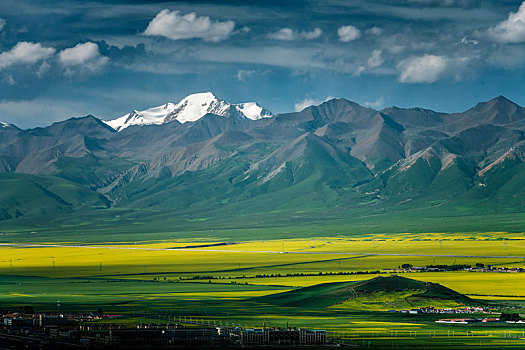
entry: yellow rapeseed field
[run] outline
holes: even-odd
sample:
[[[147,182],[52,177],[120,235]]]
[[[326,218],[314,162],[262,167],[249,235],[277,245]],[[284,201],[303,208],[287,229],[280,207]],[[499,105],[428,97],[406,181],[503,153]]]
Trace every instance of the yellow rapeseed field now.
[[[524,267],[525,240],[523,234],[481,233],[475,237],[471,234],[412,234],[366,236],[360,239],[343,237],[323,237],[308,239],[269,240],[265,241],[255,240],[226,245],[214,245],[207,241],[183,240],[91,245],[80,246],[62,242],[28,245],[0,245],[0,274],[6,275],[72,278],[111,278],[125,280],[139,280],[156,278],[169,281],[179,280],[183,282],[194,276],[213,276],[213,282],[230,283],[232,277],[236,283],[245,284],[302,287],[322,283],[371,279],[375,274],[337,274],[344,273],[392,269],[407,263],[414,266],[464,264],[474,265],[478,263],[514,267]],[[475,273],[463,272],[406,273],[405,277],[440,283],[461,293],[483,296],[502,296],[525,297],[525,274],[515,273]]]

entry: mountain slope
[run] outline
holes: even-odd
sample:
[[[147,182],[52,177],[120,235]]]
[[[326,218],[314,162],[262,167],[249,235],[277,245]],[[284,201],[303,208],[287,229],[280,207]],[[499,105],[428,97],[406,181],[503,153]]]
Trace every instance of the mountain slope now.
[[[81,210],[105,209],[110,207],[110,201],[106,198],[98,193],[85,187],[57,177],[51,176],[37,176],[33,175],[10,173],[0,173],[0,206],[0,220],[4,219],[12,219],[25,216],[44,216],[59,213],[68,213]]]
[[[520,186],[525,180],[525,114],[523,108],[502,97],[481,103],[463,113],[447,114],[419,108],[387,108],[379,112],[344,99],[334,99],[298,112],[272,116],[256,104],[229,104],[208,93],[192,95],[177,104],[169,104],[138,113],[137,119],[130,114],[122,122],[120,132],[94,117],[74,118],[42,128],[23,130],[4,124],[0,129],[0,171],[11,173],[45,174],[70,181],[90,191],[96,191],[112,199],[114,208],[138,210],[147,209],[170,215],[244,215],[271,213],[285,217],[297,212],[334,214],[346,220],[355,215],[372,215],[416,209],[431,212],[438,210],[455,213],[459,207],[462,213],[475,214],[481,212],[515,213],[525,210],[525,194]],[[85,206],[71,205],[68,210],[87,210]],[[33,215],[30,210],[23,215]]]
[[[88,116],[81,118],[72,118],[62,122],[55,123],[48,127],[20,131],[0,143],[0,164],[8,164],[9,171],[36,174],[48,174],[54,171],[54,164],[61,156],[79,158],[91,153],[105,153],[105,145],[115,131],[93,116]]]

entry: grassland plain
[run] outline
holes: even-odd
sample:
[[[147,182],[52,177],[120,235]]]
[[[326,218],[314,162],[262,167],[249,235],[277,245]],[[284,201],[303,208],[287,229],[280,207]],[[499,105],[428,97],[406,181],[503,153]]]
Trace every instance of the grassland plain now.
[[[463,232],[474,236],[490,231],[498,231],[522,233],[525,222],[524,212],[514,211],[503,213],[493,213],[489,210],[479,210],[483,215],[469,214],[457,208],[450,210],[440,206],[413,206],[406,208],[409,203],[391,208],[392,212],[378,213],[368,210],[312,211],[277,211],[243,215],[236,212],[204,215],[197,212],[185,213],[175,216],[170,213],[145,208],[138,210],[123,208],[115,208],[57,215],[50,214],[43,217],[20,218],[2,221],[0,242],[49,242],[50,237],[60,237],[62,241],[77,242],[129,242],[144,236],[149,240],[173,240],[189,238],[222,240],[232,242],[250,240],[254,237],[267,240],[284,237],[291,238],[329,237],[339,235],[350,237],[375,234],[412,232],[416,234],[424,234],[428,232],[449,233]]]
[[[458,348],[476,346],[525,346],[522,336],[523,328],[518,325],[506,327],[498,325],[470,326],[440,326],[433,323],[437,316],[388,313],[385,303],[399,309],[420,306],[415,300],[404,301],[406,296],[382,292],[373,293],[360,300],[354,299],[341,304],[306,308],[261,302],[261,298],[294,290],[303,287],[335,282],[360,282],[379,276],[389,276],[382,270],[395,268],[406,263],[416,266],[443,264],[477,264],[514,267],[524,267],[525,238],[522,233],[485,232],[477,234],[464,233],[388,234],[372,234],[359,237],[316,237],[279,240],[221,241],[210,236],[205,239],[160,239],[138,242],[114,242],[42,241],[18,243],[6,242],[0,246],[0,308],[14,308],[31,304],[38,310],[54,310],[56,300],[61,300],[65,311],[93,311],[99,308],[107,311],[128,314],[145,312],[166,317],[190,318],[230,325],[261,326],[264,319],[274,326],[295,326],[327,329],[332,336],[360,346],[385,347],[400,346]],[[519,308],[525,304],[525,274],[518,273],[458,272],[400,273],[406,277],[440,284],[476,299]],[[453,307],[459,303],[439,301],[431,305],[437,307]]]

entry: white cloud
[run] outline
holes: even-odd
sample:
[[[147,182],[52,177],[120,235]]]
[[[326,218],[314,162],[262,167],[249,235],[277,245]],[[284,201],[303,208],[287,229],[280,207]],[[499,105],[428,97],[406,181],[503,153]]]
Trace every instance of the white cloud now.
[[[384,61],[382,57],[382,51],[378,49],[374,49],[366,62],[366,65],[361,65],[357,67],[353,73],[356,77],[360,75],[364,72],[378,67],[382,65]]]
[[[279,30],[279,31],[271,33],[268,34],[268,37],[272,39],[287,41],[294,40],[296,36],[296,32],[289,28],[283,28]]]
[[[382,96],[375,101],[365,102],[364,101],[364,105],[371,108],[379,108],[383,107],[384,103],[384,100]]]
[[[311,31],[303,31],[299,33],[291,28],[285,27],[276,32],[269,33],[268,36],[269,38],[278,40],[289,41],[299,38],[310,40],[316,39],[322,35],[322,31],[320,28],[316,28]]]
[[[469,38],[465,36],[465,37],[462,38],[461,43],[467,45],[478,45],[479,43],[479,41],[472,39]]]
[[[362,65],[360,66],[359,66],[354,70],[353,74],[356,76],[358,76],[366,70],[366,67]]]
[[[298,102],[294,105],[295,111],[298,112],[299,112],[310,106],[317,105],[321,103],[322,102],[318,99],[305,98],[305,99]]]
[[[231,35],[236,23],[230,20],[226,21],[212,21],[208,16],[198,16],[193,12],[182,16],[179,11],[171,11],[164,9],[158,13],[154,19],[149,24],[143,34],[149,36],[162,36],[174,40],[199,38],[205,41],[216,42],[222,41]]]
[[[367,60],[367,64],[369,68],[376,68],[382,65],[384,61],[382,57],[382,51],[377,49],[373,50],[370,56]]]
[[[5,19],[1,18],[0,19],[0,31],[2,31],[6,24],[6,23]]]
[[[471,64],[475,57],[451,57],[431,55],[426,54],[422,56],[412,56],[399,62],[396,67],[398,71],[398,81],[404,83],[431,83],[446,77],[453,78],[459,81],[469,74],[473,73],[472,69],[476,69]]]
[[[357,28],[356,27],[351,25],[346,25],[348,26],[342,26],[338,28],[338,32],[339,40],[342,42],[347,42],[355,40],[361,37],[361,31]]]
[[[39,43],[36,44],[28,42],[19,42],[9,51],[4,52],[0,54],[0,69],[8,67],[15,64],[33,64],[39,61],[44,60],[48,58],[54,54],[56,50],[54,48],[44,47]]]
[[[449,59],[443,56],[429,55],[427,54],[423,56],[413,56],[403,60],[398,63],[397,68],[399,72],[398,81],[404,83],[431,83],[437,81],[442,75],[446,73],[449,63]]]
[[[59,52],[58,57],[59,61],[65,69],[66,75],[72,75],[76,73],[87,72],[96,72],[103,68],[108,62],[109,58],[100,54],[98,45],[92,42],[87,42],[85,43],[80,43],[73,47],[65,49]]]
[[[312,40],[318,38],[322,35],[322,31],[320,28],[316,28],[312,31],[304,31],[300,33],[300,36],[305,39],[308,40]]]
[[[235,74],[235,79],[240,82],[242,82],[246,81],[247,78],[255,74],[256,73],[255,70],[238,70],[236,76]]]
[[[296,112],[299,112],[303,110],[308,107],[321,104],[321,103],[326,102],[333,99],[335,97],[329,96],[323,100],[315,98],[306,98],[296,103],[294,106]]]
[[[383,29],[379,27],[375,26],[370,28],[365,32],[368,34],[370,34],[378,36],[382,34],[383,33]]]
[[[517,12],[509,14],[507,19],[497,24],[496,26],[489,28],[487,33],[490,38],[498,42],[505,43],[518,43],[525,42],[525,1],[523,1]]]
[[[36,73],[36,75],[40,78],[41,78],[51,69],[51,65],[47,62],[45,61],[41,63]]]

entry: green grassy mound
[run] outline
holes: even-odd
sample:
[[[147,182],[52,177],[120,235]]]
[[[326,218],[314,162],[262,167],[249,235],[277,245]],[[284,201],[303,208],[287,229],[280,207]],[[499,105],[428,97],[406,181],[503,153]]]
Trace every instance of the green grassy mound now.
[[[279,306],[298,307],[327,307],[358,310],[377,311],[400,310],[424,307],[449,308],[476,304],[477,302],[464,295],[439,284],[424,282],[395,275],[387,277],[377,277],[364,281],[326,283],[265,297],[259,299],[259,301]]]

